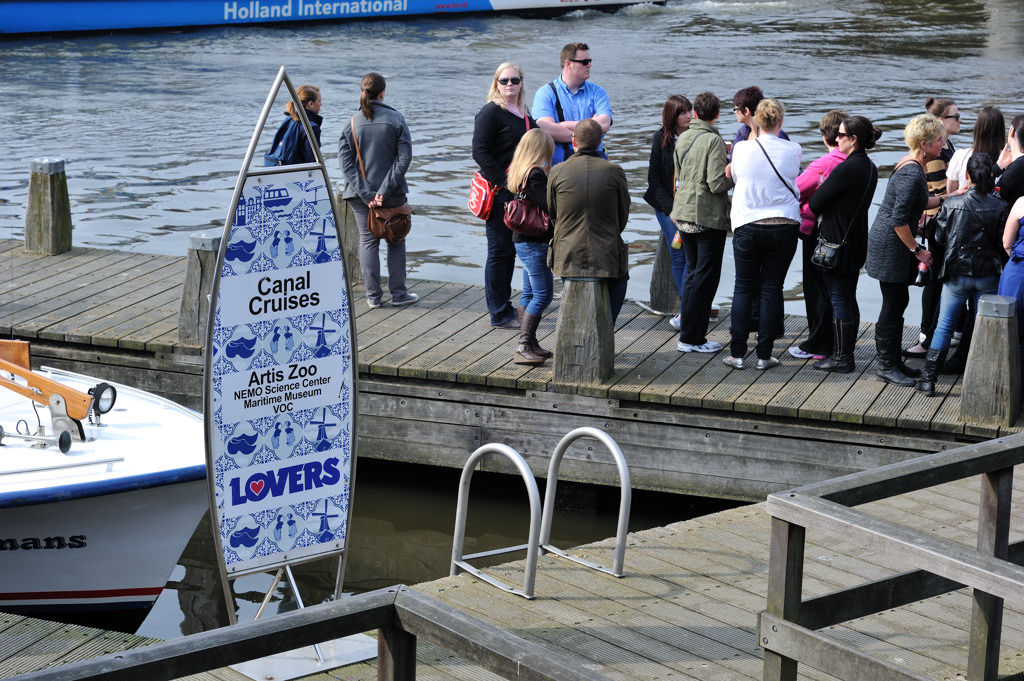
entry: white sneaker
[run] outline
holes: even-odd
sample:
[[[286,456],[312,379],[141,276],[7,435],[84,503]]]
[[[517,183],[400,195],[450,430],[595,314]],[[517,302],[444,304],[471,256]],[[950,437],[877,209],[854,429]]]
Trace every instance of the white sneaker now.
[[[700,345],[693,345],[684,343],[681,341],[677,343],[677,350],[686,353],[692,352],[705,353],[714,353],[720,351],[723,347],[721,343],[712,341],[708,341]]]
[[[669,320],[670,325],[677,331],[681,329],[681,317],[677,314]]]

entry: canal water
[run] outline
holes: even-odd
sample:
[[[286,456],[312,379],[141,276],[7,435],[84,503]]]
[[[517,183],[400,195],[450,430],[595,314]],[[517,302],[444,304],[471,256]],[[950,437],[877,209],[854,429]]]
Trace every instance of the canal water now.
[[[486,241],[483,225],[465,207],[473,166],[470,151],[474,115],[482,105],[495,66],[508,59],[524,67],[528,97],[558,73],[558,50],[571,39],[589,43],[594,60],[592,79],[609,91],[615,122],[605,142],[612,159],[626,168],[634,205],[624,237],[630,244],[630,299],[647,300],[652,258],[660,233],[650,208],[643,202],[650,142],[667,95],[714,91],[726,102],[719,128],[729,140],[738,126],[727,105],[735,91],[755,83],[788,106],[784,130],[804,147],[805,162],[823,153],[816,121],[832,107],[867,116],[886,132],[872,156],[885,178],[904,151],[901,130],[929,96],[952,97],[965,118],[956,146],[968,146],[976,112],[987,103],[1001,106],[1008,121],[1024,109],[1024,16],[1017,0],[766,0],[670,0],[663,6],[636,6],[611,14],[581,10],[556,19],[462,16],[285,27],[240,27],[153,33],[0,40],[0,236],[22,238],[31,158],[66,158],[76,245],[182,256],[192,233],[220,232],[249,138],[277,70],[283,64],[295,84],[314,83],[323,91],[324,149],[332,178],[337,182],[336,141],[344,123],[357,107],[360,77],[379,70],[388,80],[387,101],[405,114],[412,132],[414,157],[409,180],[416,217],[408,245],[412,277],[481,284]],[[399,582],[412,583],[448,574],[458,471],[417,471],[360,462],[346,589],[362,590]],[[198,532],[174,573],[173,583],[139,633],[165,638],[218,626],[226,620],[207,533]],[[484,489],[470,521],[470,535],[480,548],[522,543],[528,518],[518,485],[505,478]],[[617,497],[581,488],[578,505],[555,525],[555,542],[566,547],[614,535]],[[659,525],[716,510],[716,502],[672,496],[638,495],[632,527]],[[320,601],[334,588],[331,569],[298,571],[308,602]],[[251,617],[270,578],[251,578],[235,583],[242,620]],[[863,276],[859,296],[865,320],[878,312],[875,282]],[[798,261],[789,273],[787,312],[800,313]],[[728,303],[733,284],[729,249],[717,301]],[[274,607],[291,608],[290,594],[281,587]],[[876,208],[885,189],[882,181],[872,203]],[[915,299],[907,317],[911,324],[917,315]]]
[[[241,160],[276,71],[283,64],[295,84],[314,83],[323,90],[323,147],[336,182],[336,142],[343,124],[357,107],[359,78],[374,69],[388,78],[387,100],[407,116],[414,143],[410,198],[418,211],[408,248],[413,277],[481,284],[486,239],[482,224],[465,207],[473,166],[470,151],[474,115],[482,105],[495,66],[505,60],[517,60],[525,70],[527,98],[558,73],[559,46],[570,40],[588,41],[594,61],[591,79],[609,90],[615,121],[605,143],[612,158],[626,168],[634,201],[625,239],[631,243],[629,298],[646,300],[658,227],[643,199],[651,135],[659,124],[661,106],[669,94],[714,91],[728,103],[736,90],[755,83],[788,106],[784,129],[803,146],[805,162],[824,152],[815,125],[830,107],[868,116],[886,132],[872,156],[885,177],[904,151],[901,129],[931,95],[956,99],[965,122],[955,145],[969,146],[974,114],[985,104],[999,105],[1008,119],[1024,110],[1024,79],[1019,76],[1024,46],[1024,16],[1016,0],[858,0],[670,0],[663,6],[634,6],[610,15],[589,9],[553,19],[461,16],[284,27],[241,27],[156,33],[0,41],[0,141],[0,236],[21,236],[30,159],[43,156],[65,157],[77,244],[177,255],[185,253],[190,233],[221,230]],[[875,282],[863,277],[860,296],[865,320],[873,318],[879,299]],[[789,276],[789,312],[803,312],[798,296],[799,262]],[[733,283],[729,248],[717,302],[728,302]],[[730,139],[738,126],[726,103],[719,128]],[[879,205],[884,181],[873,199]]]
[[[417,584],[449,575],[460,471],[365,459],[358,462],[343,592],[356,593],[398,584]],[[205,518],[197,529],[158,602],[137,633],[166,639],[227,625],[227,609],[219,579],[209,523]],[[467,515],[465,553],[470,554],[523,545],[529,534],[529,510],[525,487],[518,477],[478,471],[472,478]],[[552,525],[552,544],[564,549],[615,536],[620,498],[618,488],[574,484],[563,480],[558,483],[557,503]],[[741,505],[737,502],[634,490],[629,526],[631,532],[660,526]],[[324,560],[294,568],[302,599],[307,605],[330,599],[335,587],[336,561]],[[272,575],[256,575],[236,580],[233,585],[238,621],[252,620],[265,593],[272,587]],[[291,588],[283,583],[276,588],[269,612],[287,611],[297,607]],[[524,551],[472,561],[475,566],[482,567],[524,558]],[[612,552],[608,550],[605,564],[611,566]],[[629,572],[629,554],[627,550],[624,564]],[[543,496],[544,480],[537,480]]]

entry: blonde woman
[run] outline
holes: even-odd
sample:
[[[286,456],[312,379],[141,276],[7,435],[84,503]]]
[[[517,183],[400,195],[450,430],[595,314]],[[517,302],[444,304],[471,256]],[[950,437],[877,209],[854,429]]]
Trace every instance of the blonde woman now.
[[[755,369],[762,370],[777,366],[780,362],[771,353],[784,314],[783,287],[786,274],[796,251],[800,222],[799,194],[796,179],[800,172],[801,148],[797,143],[779,138],[785,111],[783,104],[776,99],[762,99],[752,118],[758,129],[756,138],[738,142],[733,149],[733,159],[726,171],[735,183],[731,217],[735,271],[731,332],[730,355],[722,361],[734,369],[743,369],[752,316],[758,319]]]
[[[523,285],[518,311],[520,319],[520,335],[513,362],[520,364],[541,364],[553,353],[540,347],[535,336],[542,314],[551,302],[553,295],[553,275],[547,263],[547,257],[551,235],[550,227],[545,235],[533,237],[517,233],[511,233],[516,253],[523,264]],[[547,213],[547,174],[554,149],[554,139],[540,128],[534,128],[525,134],[516,149],[508,170],[507,190],[517,192],[524,188],[526,197]]]
[[[510,300],[516,253],[509,229],[503,224],[504,206],[513,196],[506,187],[507,183],[506,171],[520,140],[527,131],[536,127],[536,121],[532,119],[524,102],[525,81],[522,69],[513,62],[503,62],[495,71],[487,97],[487,102],[475,117],[472,153],[483,177],[500,189],[495,198],[493,209],[486,221],[487,253],[484,270],[486,299],[492,327],[515,328],[519,325],[515,309]]]
[[[947,132],[941,121],[934,115],[926,113],[914,117],[903,131],[909,152],[897,165],[890,176],[882,203],[869,232],[866,268],[868,275],[879,281],[882,303],[875,331],[877,362],[876,374],[880,380],[897,385],[913,386],[918,372],[903,365],[900,349],[904,326],[904,313],[909,302],[909,286],[914,281],[919,265],[931,267],[932,253],[915,241],[922,213],[927,209],[940,206],[941,198],[930,195],[925,170],[927,163],[939,156],[945,144]]]

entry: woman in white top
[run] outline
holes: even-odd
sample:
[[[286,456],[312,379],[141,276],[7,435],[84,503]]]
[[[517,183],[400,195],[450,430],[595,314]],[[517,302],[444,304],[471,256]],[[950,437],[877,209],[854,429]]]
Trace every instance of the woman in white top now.
[[[972,146],[967,149],[960,149],[955,152],[949,162],[947,169],[947,196],[965,193],[968,188],[966,169],[969,158],[975,153],[986,153],[996,162],[995,175],[999,175],[1012,159],[1009,148],[1006,144],[1006,129],[1003,115],[997,106],[985,106],[980,110],[974,129]]]
[[[778,360],[771,355],[783,314],[783,286],[785,277],[796,250],[800,218],[796,178],[800,171],[801,149],[797,143],[781,139],[778,135],[783,123],[784,107],[778,100],[764,99],[758,105],[753,118],[760,131],[756,139],[736,143],[727,173],[735,182],[731,218],[736,279],[733,297],[730,356],[722,361],[736,369],[743,369],[749,333],[748,325],[754,306],[758,308],[757,362],[756,369],[765,369],[778,365]]]

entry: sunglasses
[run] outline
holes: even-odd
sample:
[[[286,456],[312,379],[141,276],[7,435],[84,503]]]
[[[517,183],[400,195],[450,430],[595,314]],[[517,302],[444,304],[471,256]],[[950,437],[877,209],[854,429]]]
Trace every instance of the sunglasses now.
[[[509,84],[516,85],[520,84],[522,79],[518,77],[514,77],[510,78],[499,78],[497,82],[501,85],[507,85]]]
[[[954,119],[958,121],[962,118],[961,117],[959,113],[956,114],[943,116],[942,118],[945,119]]]
[[[837,132],[836,134],[836,138],[851,138],[852,140],[856,136],[845,132]]]
[[[578,63],[584,66],[589,66],[592,62],[591,57],[586,59],[569,59],[568,61],[575,63]]]

